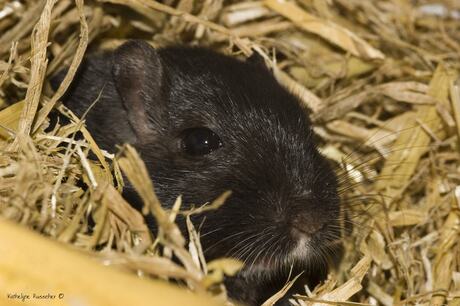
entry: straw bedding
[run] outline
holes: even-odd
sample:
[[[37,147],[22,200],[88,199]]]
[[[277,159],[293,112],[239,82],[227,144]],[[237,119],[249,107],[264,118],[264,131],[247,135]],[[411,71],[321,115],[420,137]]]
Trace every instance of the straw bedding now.
[[[164,210],[156,197],[144,165],[133,148],[125,145],[116,155],[100,150],[81,120],[59,103],[86,51],[115,48],[128,38],[146,39],[157,47],[174,44],[205,46],[242,59],[256,52],[261,55],[279,81],[297,95],[310,109],[323,154],[336,162],[344,208],[344,236],[346,255],[339,270],[332,273],[326,282],[317,288],[309,288],[292,299],[297,306],[319,303],[326,305],[460,305],[460,80],[460,2],[453,0],[375,0],[221,1],[167,0],[160,2],[143,0],[61,1],[9,1],[0,5],[0,113],[0,215],[42,233],[48,237],[84,250],[107,263],[117,265],[142,275],[179,280],[192,291],[212,293],[217,299],[226,300],[222,277],[237,272],[240,263],[227,259],[206,263],[202,255],[198,233],[189,221],[190,244],[186,244],[173,219],[180,211],[180,196],[172,212]],[[160,227],[158,237],[151,237],[141,217],[120,195],[123,184],[122,172],[134,186],[146,204],[144,210],[154,213]],[[65,80],[56,93],[51,90],[47,79],[64,66],[71,66]],[[71,122],[49,129],[48,115],[53,108],[71,118]],[[216,209],[225,203],[226,193],[203,209]],[[264,305],[269,305],[286,292],[282,290]],[[180,262],[171,261],[174,253]]]

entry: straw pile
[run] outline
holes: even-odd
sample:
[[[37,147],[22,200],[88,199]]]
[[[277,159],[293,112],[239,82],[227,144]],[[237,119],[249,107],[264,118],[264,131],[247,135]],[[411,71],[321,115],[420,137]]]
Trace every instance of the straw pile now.
[[[374,0],[222,1],[166,0],[162,3],[149,0],[51,1],[9,1],[0,7],[0,104],[4,110],[0,114],[0,216],[25,225],[49,237],[85,250],[109,263],[146,275],[179,280],[196,292],[208,291],[225,300],[222,276],[236,272],[240,264],[230,260],[207,263],[202,258],[198,234],[189,221],[192,243],[186,245],[173,220],[182,203],[179,197],[173,211],[163,210],[147,177],[145,166],[129,145],[117,156],[101,151],[80,120],[58,103],[89,45],[93,49],[114,48],[128,38],[143,38],[158,46],[181,44],[206,46],[240,58],[259,53],[281,83],[298,95],[311,110],[317,133],[323,141],[322,152],[337,163],[346,218],[344,237],[347,252],[342,265],[322,286],[294,297],[296,305],[310,305],[316,302],[326,305],[366,305],[370,304],[391,305],[460,305],[460,80],[460,2],[455,0],[417,1]],[[124,201],[118,191],[122,189],[122,171],[136,188],[146,204],[145,210],[152,212],[160,224],[160,234],[152,240],[140,214]],[[47,78],[64,66],[72,67],[56,94],[50,89]],[[74,120],[47,131],[49,113],[54,107]],[[212,206],[220,206],[229,194],[223,194]],[[264,304],[269,305],[283,294],[283,290]],[[173,253],[179,258],[180,265],[170,260]],[[75,137],[78,130],[83,134],[83,141]],[[97,157],[89,160],[89,151]],[[95,223],[89,232],[88,223]]]

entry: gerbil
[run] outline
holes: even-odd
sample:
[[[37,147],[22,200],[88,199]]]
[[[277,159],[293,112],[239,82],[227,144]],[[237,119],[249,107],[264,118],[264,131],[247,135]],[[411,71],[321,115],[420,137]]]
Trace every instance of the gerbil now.
[[[303,279],[312,286],[324,278],[331,264],[338,261],[341,253],[339,214],[340,207],[336,177],[328,162],[317,150],[308,114],[295,97],[279,85],[267,68],[250,62],[244,62],[202,48],[170,47],[156,50],[143,41],[129,41],[114,51],[86,57],[63,102],[78,115],[82,114],[102,91],[99,101],[87,115],[86,124],[100,146],[112,152],[116,144],[131,143],[137,148],[146,163],[160,199],[164,205],[171,206],[178,195],[182,195],[185,205],[192,203],[201,204],[212,200],[227,190],[232,190],[232,195],[220,209],[195,217],[194,224],[201,224],[201,239],[207,260],[225,256],[231,256],[244,261],[245,267],[236,277],[225,280],[231,298],[249,305],[259,305],[285,285],[292,267],[292,276],[304,270]],[[133,192],[128,188],[126,196]],[[288,303],[286,299],[279,303]]]

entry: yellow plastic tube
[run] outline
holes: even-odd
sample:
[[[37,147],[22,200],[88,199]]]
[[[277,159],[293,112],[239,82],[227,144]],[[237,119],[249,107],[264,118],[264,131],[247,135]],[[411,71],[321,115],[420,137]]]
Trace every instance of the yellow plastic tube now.
[[[141,279],[130,274],[111,267],[104,266],[84,254],[71,249],[65,245],[49,239],[9,221],[0,220],[0,305],[38,305],[95,306],[154,306],[161,305],[208,306],[221,305],[209,297],[193,294],[164,282]]]

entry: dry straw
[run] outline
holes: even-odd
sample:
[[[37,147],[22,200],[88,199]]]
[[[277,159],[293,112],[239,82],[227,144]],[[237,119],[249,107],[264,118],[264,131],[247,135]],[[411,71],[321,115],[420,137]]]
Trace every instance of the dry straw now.
[[[133,148],[126,145],[117,156],[101,150],[85,128],[83,122],[58,102],[69,85],[88,46],[95,49],[115,48],[128,38],[144,38],[157,47],[173,44],[206,46],[242,59],[255,51],[262,56],[279,81],[293,92],[310,108],[323,153],[337,164],[343,202],[344,238],[346,254],[340,269],[332,273],[326,283],[291,297],[294,305],[460,305],[460,80],[460,3],[454,0],[418,1],[305,0],[225,1],[166,0],[161,3],[152,0],[52,1],[25,1],[11,0],[0,4],[0,135],[0,215],[37,231],[48,237],[74,246],[107,264],[137,273],[167,280],[177,280],[195,292],[210,292],[222,301],[226,299],[222,279],[238,270],[240,264],[227,258],[206,264],[203,257],[197,231],[189,220],[188,225],[192,242],[188,245],[173,220],[180,213],[181,197],[171,211],[165,210],[158,201],[145,166]],[[118,193],[123,187],[123,172],[145,202],[144,210],[154,214],[160,227],[157,237],[152,237],[140,213],[132,208]],[[54,94],[49,87],[47,78],[64,66],[70,66],[63,83]],[[53,108],[70,117],[72,122],[48,129],[48,115]],[[291,283],[264,304],[270,305],[284,295]],[[230,194],[225,194],[209,206],[217,209]],[[91,218],[95,225],[91,232],[86,231]],[[74,137],[79,130],[84,139]],[[171,260],[173,253],[179,261]]]

